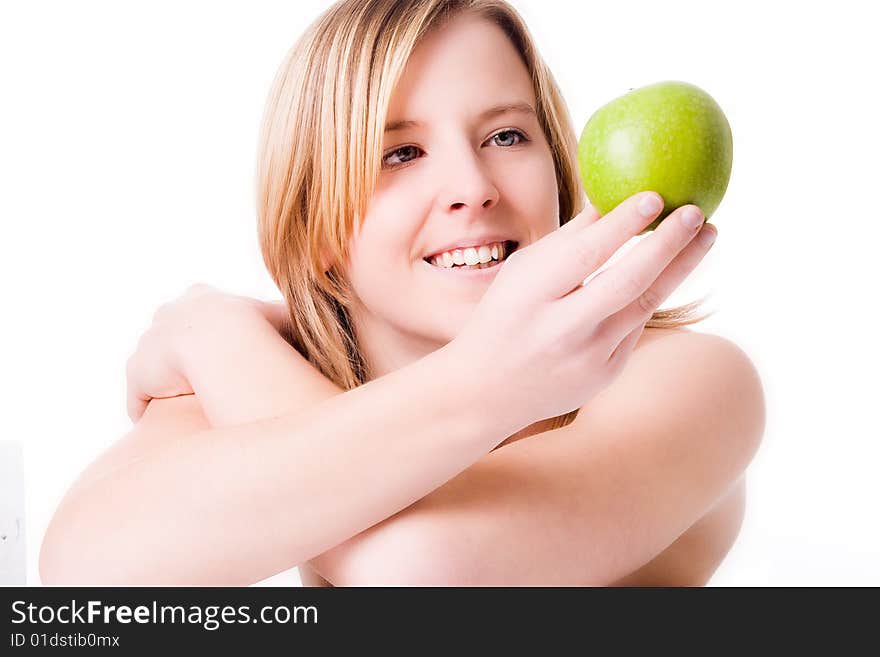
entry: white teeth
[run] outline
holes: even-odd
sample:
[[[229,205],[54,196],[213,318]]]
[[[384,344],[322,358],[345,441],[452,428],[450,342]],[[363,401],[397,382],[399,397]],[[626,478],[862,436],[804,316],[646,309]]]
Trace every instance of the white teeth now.
[[[462,249],[455,249],[433,256],[429,261],[432,265],[443,268],[451,268],[455,265],[462,266],[482,268],[490,266],[495,262],[504,260],[508,254],[505,242],[499,242],[488,245],[484,245],[477,247],[469,247]]]

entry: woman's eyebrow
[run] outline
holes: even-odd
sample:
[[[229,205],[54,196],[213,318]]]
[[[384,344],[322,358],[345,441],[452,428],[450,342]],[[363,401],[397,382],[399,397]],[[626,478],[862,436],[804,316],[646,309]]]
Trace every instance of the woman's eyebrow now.
[[[517,102],[505,103],[488,108],[479,114],[478,119],[482,121],[497,116],[508,113],[518,113],[526,115],[536,116],[535,110],[529,103],[518,101]],[[423,127],[423,123],[419,121],[405,119],[388,123],[385,127],[385,133],[393,132],[415,127]]]

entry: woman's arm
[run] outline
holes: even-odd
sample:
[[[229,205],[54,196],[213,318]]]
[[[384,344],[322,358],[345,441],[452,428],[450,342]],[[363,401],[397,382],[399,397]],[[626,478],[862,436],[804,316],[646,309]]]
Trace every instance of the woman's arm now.
[[[57,510],[46,533],[40,558],[43,583],[240,585],[256,582],[312,558],[402,509],[455,476],[504,439],[511,429],[493,420],[485,405],[473,405],[476,392],[488,387],[477,373],[459,371],[461,361],[445,348],[391,374],[297,412],[248,423],[188,433],[172,432],[158,440],[143,440],[132,434],[112,450],[112,463],[93,466],[89,475],[73,486]]]
[[[400,513],[310,561],[319,574],[336,585],[609,585],[651,561],[728,493],[741,476],[758,447],[764,427],[764,403],[761,382],[748,357],[734,344],[712,335],[677,331],[636,352],[618,381],[581,410],[574,424],[542,435],[540,440],[521,440],[494,451],[456,477]]]
[[[717,337],[681,331],[659,331],[645,338],[619,381],[585,408],[571,426],[495,451],[412,506],[299,567],[304,582],[318,583],[313,567],[335,584],[440,583],[546,583],[619,582],[616,571],[631,575],[649,561],[654,569],[668,567],[672,556],[667,549],[662,560],[653,558],[673,542],[679,547],[678,535],[711,510],[738,517],[739,507],[728,513],[712,503],[713,490],[721,490],[746,464],[735,458],[755,449],[763,428],[763,398],[759,379],[747,357],[735,345]],[[716,537],[688,532],[687,563],[677,563],[676,572],[689,575],[683,582],[706,581],[732,539],[729,526]],[[259,371],[242,370],[250,384],[241,394],[255,394],[284,408],[284,387],[302,386],[320,374],[314,369],[311,376],[260,380]],[[605,554],[602,548],[622,526],[651,527],[641,540],[628,541],[629,554],[614,547],[606,552],[622,558],[620,567],[600,573],[602,559],[590,558],[591,553]],[[640,468],[655,450],[684,449],[690,439],[696,442],[695,461]],[[670,483],[683,482],[686,488],[680,492],[658,483],[656,505],[627,503],[633,494],[654,493],[638,485],[652,477],[661,477],[670,472]],[[236,406],[236,395],[225,397],[223,387],[236,377],[219,372],[211,383],[222,405]],[[677,505],[672,515],[664,514],[663,494],[685,494],[696,506]],[[257,354],[280,337],[271,330],[248,341],[248,351]],[[700,464],[708,488],[691,490],[695,464]],[[609,514],[614,503],[602,500],[610,494],[631,513]],[[616,455],[601,445],[617,443],[622,452],[610,466],[601,461]],[[712,458],[721,458],[728,470],[705,471]],[[614,475],[621,483],[618,489],[595,488]],[[704,445],[711,451],[698,461],[707,434],[718,440]],[[676,582],[672,571],[651,581]],[[657,372],[669,372],[658,391]],[[593,504],[571,505],[586,496]],[[640,414],[633,416],[634,400],[639,400]],[[404,571],[399,566],[402,560],[411,565]]]
[[[713,495],[744,468],[763,428],[763,401],[759,381],[747,357],[732,344],[712,336],[675,331],[676,339],[647,340],[633,357],[621,380],[583,410],[572,426],[543,435],[540,441],[521,441],[494,452],[417,503],[309,562],[334,584],[399,583],[570,583],[615,581],[618,570],[628,574],[650,560],[711,507]],[[303,379],[290,373],[286,385],[279,379],[261,381],[257,357],[236,364],[250,385],[240,391],[283,406],[288,401],[283,386],[304,385]],[[224,386],[235,380],[234,372],[218,372],[211,384],[218,403],[235,407],[236,394],[224,398]],[[281,337],[271,331],[244,339],[248,353],[257,354]],[[693,459],[667,464],[651,455],[687,450],[688,441],[694,441]],[[645,535],[608,547],[629,526],[639,528]],[[665,513],[663,501],[671,494],[682,495],[692,504],[674,504],[672,514]],[[656,386],[657,372],[668,372],[661,387]],[[656,504],[636,502],[635,495],[645,495]],[[601,560],[611,555],[621,559],[617,566]],[[618,486],[603,486],[610,478],[620,481]],[[652,478],[659,478],[654,488],[643,484]],[[705,468],[716,462],[715,476]],[[214,364],[220,368],[225,359],[214,358]],[[702,490],[692,480],[702,478]]]
[[[603,494],[619,494],[619,504],[627,504],[625,485],[620,493],[595,487],[615,470],[600,460],[615,453],[597,448],[607,441],[619,441],[621,450],[631,449],[637,452],[616,462],[625,469],[614,476],[636,487],[650,476],[663,476],[663,471],[639,470],[637,466],[653,450],[671,448],[664,436],[675,434],[674,421],[684,424],[676,435],[680,444],[704,440],[703,428],[710,422],[716,437],[730,436],[718,445],[726,449],[748,448],[750,440],[759,439],[763,413],[760,384],[746,356],[731,344],[711,336],[678,332],[676,341],[655,340],[652,349],[639,348],[620,381],[585,408],[572,426],[542,436],[541,441],[526,441],[497,450],[399,515],[376,525],[310,562],[335,584],[381,583],[534,582],[579,583],[595,578],[599,561],[586,559],[593,549],[601,555],[603,543],[588,531],[597,524],[608,534],[616,525],[646,525],[631,515],[603,513]],[[273,329],[241,336],[249,358],[238,360],[212,356],[215,376],[201,389],[223,411],[243,414],[259,400],[266,405],[259,411],[271,416],[289,407],[291,396],[284,390],[311,390],[317,403],[323,385],[330,384],[315,369],[306,377],[291,368],[281,368],[271,377],[259,364],[277,348],[274,359],[279,363],[292,349]],[[647,562],[668,543],[674,518],[666,517],[661,513],[649,517],[659,532],[628,544],[633,553],[623,559],[625,575]],[[717,416],[717,403],[708,404],[705,417],[695,410],[698,396],[683,392],[688,388],[719,398],[730,397],[743,403],[739,410],[727,402],[727,425]],[[654,382],[658,371],[679,373],[663,380],[667,397],[660,398]],[[470,541],[458,551],[449,546],[464,537],[484,536],[484,543]],[[641,426],[633,420],[633,399],[639,399],[640,415],[651,426]],[[704,514],[681,506],[686,526]],[[708,483],[719,487],[737,471],[735,459],[729,472]],[[595,504],[573,508],[571,502],[589,493]],[[653,514],[652,506],[631,506],[633,512]],[[688,496],[699,501],[700,491],[688,491]],[[673,464],[666,472],[693,464]],[[682,368],[681,363],[695,363],[698,367]],[[592,470],[599,472],[597,477],[586,476]],[[651,436],[662,440],[652,446]],[[604,578],[613,581],[613,570]],[[619,548],[607,553],[621,555]]]

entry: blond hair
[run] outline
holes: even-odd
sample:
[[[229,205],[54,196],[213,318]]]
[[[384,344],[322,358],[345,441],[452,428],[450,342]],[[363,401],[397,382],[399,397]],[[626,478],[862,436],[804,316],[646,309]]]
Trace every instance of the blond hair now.
[[[290,314],[288,341],[325,376],[346,391],[372,379],[360,351],[348,309],[353,305],[353,292],[344,274],[348,240],[357,222],[362,221],[380,173],[383,133],[391,96],[413,50],[424,37],[461,12],[481,16],[500,26],[518,51],[533,81],[539,119],[553,155],[559,198],[560,224],[566,223],[586,207],[576,159],[577,141],[567,107],[553,76],[541,58],[519,13],[503,0],[339,0],[314,21],[287,54],[276,75],[264,112],[257,164],[258,231],[263,257],[269,272],[284,297]],[[693,317],[701,301],[655,312],[645,326],[668,328],[695,323],[707,317]],[[564,426],[574,418],[576,411],[557,418],[556,426]],[[332,266],[325,272],[325,254]]]

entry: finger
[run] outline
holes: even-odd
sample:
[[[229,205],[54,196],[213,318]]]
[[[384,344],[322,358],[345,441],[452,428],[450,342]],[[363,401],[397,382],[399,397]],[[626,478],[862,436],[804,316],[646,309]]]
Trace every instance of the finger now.
[[[587,200],[584,208],[581,213],[572,218],[565,223],[558,229],[545,236],[536,243],[530,245],[534,254],[542,249],[555,239],[555,235],[561,231],[570,232],[578,232],[595,223],[601,216],[598,210]]]
[[[125,366],[126,378],[127,385],[126,390],[126,408],[128,416],[134,424],[139,417],[139,413],[143,413],[143,409],[138,409],[137,397],[133,391],[136,389],[133,385],[134,354],[127,359]],[[142,335],[138,344],[144,339]]]
[[[637,244],[618,262],[601,273],[572,296],[574,301],[582,306],[582,311],[603,320],[642,297],[673,259],[693,240],[704,220],[702,212],[696,206],[688,205],[677,209],[660,223],[659,227],[650,235]],[[641,300],[649,306],[655,301],[649,294]],[[696,225],[687,223],[688,217],[693,218],[696,211]]]
[[[685,248],[666,268],[646,292],[625,308],[604,320],[597,329],[595,336],[597,340],[603,340],[612,345],[623,334],[647,322],[653,314],[690,273],[695,269],[712,246],[717,231],[713,225],[706,224],[697,239],[692,240]],[[712,241],[708,245],[703,238],[712,232]]]
[[[127,387],[126,398],[127,414],[134,424],[139,420],[145,411],[151,397],[142,391],[146,390],[142,383],[137,371],[141,361],[137,358],[137,354],[144,348],[142,346],[147,338],[148,332],[141,336],[138,342],[138,350],[127,359],[126,366],[126,375]]]
[[[145,411],[149,401],[149,398],[141,397],[137,395],[130,395],[127,400],[127,409],[129,418],[135,423],[139,421]]]
[[[620,371],[635,347],[643,332],[646,324],[642,322],[628,333],[619,343],[615,348],[608,360],[609,366],[616,372]]]
[[[603,264],[622,246],[658,217],[663,207],[662,197],[654,192],[644,192],[632,196],[604,216],[594,219],[595,209],[591,207],[591,212],[583,213],[552,234],[552,238],[546,248],[547,255],[541,260],[540,265],[531,267],[529,275],[541,291],[546,291],[554,299],[563,297],[582,286],[585,279]]]
[[[583,210],[577,215],[561,226],[559,230],[570,231],[576,231],[591,225],[597,221],[601,216],[597,209],[593,206],[591,202],[587,199]]]
[[[591,202],[587,201],[584,209],[581,214],[584,215],[583,223],[587,226],[593,224],[601,218],[601,215],[597,209],[593,206]]]

